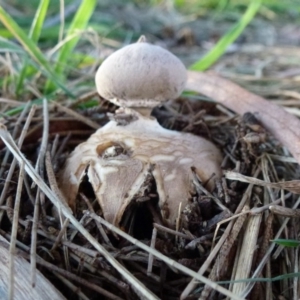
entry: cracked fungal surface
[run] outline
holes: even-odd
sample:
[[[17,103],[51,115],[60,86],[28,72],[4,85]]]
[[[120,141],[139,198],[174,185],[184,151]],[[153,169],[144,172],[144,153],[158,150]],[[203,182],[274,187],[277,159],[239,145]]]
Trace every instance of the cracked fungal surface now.
[[[154,179],[159,200],[157,210],[160,211],[163,222],[170,227],[175,227],[178,211],[181,202],[181,212],[188,203],[195,191],[193,180],[195,180],[195,172],[199,179],[210,189],[214,186],[214,178],[220,176],[221,155],[219,151],[211,142],[191,134],[173,131],[162,128],[155,119],[145,117],[130,109],[122,110],[118,112],[123,116],[134,115],[133,121],[120,125],[117,117],[101,128],[84,143],[80,144],[73,152],[67,160],[65,168],[59,176],[60,187],[72,209],[76,209],[76,199],[81,181],[86,174],[102,210],[104,218],[115,225],[119,226],[126,208],[140,197],[148,196],[147,182],[150,176]]]

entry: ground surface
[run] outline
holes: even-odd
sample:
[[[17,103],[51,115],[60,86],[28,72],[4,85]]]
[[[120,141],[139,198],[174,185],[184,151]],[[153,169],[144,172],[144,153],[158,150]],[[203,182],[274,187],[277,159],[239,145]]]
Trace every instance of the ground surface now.
[[[203,274],[214,282],[251,277],[270,248],[270,240],[283,228],[281,238],[298,239],[299,223],[295,218],[285,227],[286,218],[275,216],[266,208],[255,217],[248,214],[237,215],[232,223],[225,222],[214,235],[217,223],[231,216],[215,203],[216,198],[234,214],[257,207],[261,207],[279,199],[291,208],[298,200],[298,195],[282,190],[259,186],[249,187],[249,184],[224,178],[217,183],[216,188],[209,196],[199,189],[181,215],[181,225],[177,232],[167,233],[165,228],[158,227],[155,248],[168,257],[197,272],[200,267]],[[101,294],[104,299],[138,299],[137,293],[124,278],[112,267],[72,225],[68,225],[65,235],[59,235],[61,225],[52,216],[52,205],[47,197],[39,196],[41,204],[37,230],[31,232],[37,186],[32,187],[32,180],[26,175],[21,196],[20,218],[18,228],[18,247],[27,253],[37,231],[38,268],[70,299],[95,299]],[[258,126],[254,116],[239,116],[203,96],[185,94],[180,98],[154,110],[153,114],[164,127],[174,130],[190,132],[213,141],[222,151],[224,158],[222,169],[238,171],[243,175],[273,182],[299,179],[300,169],[284,147],[262,128],[258,130],[253,124]],[[267,10],[259,16],[211,69],[241,85],[246,89],[282,106],[296,116],[300,116],[300,76],[299,25],[292,11],[283,21]],[[48,107],[49,113],[38,106],[21,149],[34,166],[39,159],[39,173],[55,192],[53,180],[49,174],[49,168],[39,156],[42,140],[46,145],[43,151],[50,150],[50,162],[56,174],[62,168],[67,156],[75,146],[87,139],[97,126],[101,126],[108,122],[107,113],[113,113],[116,108],[93,93],[94,89],[92,81],[95,65],[80,70],[80,74],[86,73],[91,87],[82,87],[84,97],[78,97],[79,107],[62,94],[58,102],[84,117],[82,119],[52,102]],[[187,67],[204,54],[232,24],[230,17],[214,18],[210,15],[195,19],[194,15],[183,15],[173,10],[160,7],[149,9],[115,5],[100,13],[108,18],[114,17],[130,32],[134,32],[134,38],[143,32],[153,42],[168,48],[182,59]],[[115,258],[134,276],[161,299],[178,299],[191,279],[158,259],[154,260],[152,273],[146,272],[149,265],[149,253],[132,244],[125,238],[119,238],[112,230],[99,228],[100,224],[82,212],[89,209],[101,214],[90,185],[82,184],[82,192],[87,197],[78,197],[82,211],[77,211],[76,217],[110,254]],[[0,233],[9,239],[14,216],[12,210],[16,197],[19,168],[12,169],[12,155],[2,167],[1,176],[9,179],[5,193],[3,181]],[[268,278],[298,272],[298,248],[276,248],[267,257],[265,267],[255,277]],[[279,281],[256,283],[248,299],[297,299],[300,289],[298,279],[286,277]],[[142,205],[137,205],[128,210],[128,214],[135,215],[139,209],[151,219],[145,231],[140,229],[142,221],[137,217],[136,223],[123,225],[127,231],[145,244],[150,245],[153,227],[151,218],[156,218]],[[208,286],[200,284],[190,291],[189,299],[223,299],[220,293],[209,290]],[[4,118],[3,122],[11,133],[15,130],[15,140],[20,135],[29,111],[24,116],[16,115]],[[107,39],[97,49],[104,58],[121,44]],[[237,293],[245,288],[245,283],[232,283],[223,285],[228,289]],[[211,252],[222,238],[226,241],[212,261],[208,264]],[[15,99],[9,86],[1,92],[3,98]],[[98,107],[89,108],[81,106],[90,100],[98,101]],[[250,263],[247,274],[239,273],[245,266],[245,252]],[[84,50],[92,56],[97,54],[90,45]],[[75,286],[67,288],[68,280],[80,286],[80,291]],[[7,151],[2,145],[1,157],[3,162]],[[254,133],[259,142],[245,138]],[[151,192],[151,198],[158,197],[154,188]],[[45,120],[49,120],[50,127],[45,130]],[[1,104],[3,110],[7,109],[6,104]],[[41,267],[45,261],[51,264]],[[65,276],[63,281],[58,273]],[[60,243],[55,243],[58,235]],[[25,96],[31,98],[31,93]]]

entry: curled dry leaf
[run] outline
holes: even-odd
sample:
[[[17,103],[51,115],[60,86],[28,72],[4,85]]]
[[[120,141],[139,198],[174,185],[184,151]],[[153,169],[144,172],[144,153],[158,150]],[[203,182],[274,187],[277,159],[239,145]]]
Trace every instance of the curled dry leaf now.
[[[300,162],[300,120],[275,104],[269,102],[263,98],[249,92],[235,84],[221,77],[211,73],[203,73],[191,71],[188,71],[188,77],[186,89],[198,92],[211,98],[237,113],[242,115],[248,112],[255,114],[255,116],[264,126],[268,130],[285,146],[287,147],[299,164]]]
[[[149,178],[153,178],[155,182],[159,199],[159,206],[163,219],[169,226],[174,227],[180,201],[183,209],[194,192],[192,166],[203,183],[207,182],[208,189],[213,186],[213,175],[220,176],[221,155],[216,147],[208,141],[190,134],[177,132],[162,128],[155,119],[145,117],[130,109],[119,109],[119,115],[134,115],[132,122],[123,126],[119,126],[117,121],[111,121],[90,137],[86,142],[79,145],[67,160],[66,167],[60,175],[60,188],[67,197],[71,208],[75,210],[78,189],[83,177],[87,175],[104,214],[104,218],[115,225],[119,226],[127,206],[139,198],[144,196],[147,191],[147,183]]]

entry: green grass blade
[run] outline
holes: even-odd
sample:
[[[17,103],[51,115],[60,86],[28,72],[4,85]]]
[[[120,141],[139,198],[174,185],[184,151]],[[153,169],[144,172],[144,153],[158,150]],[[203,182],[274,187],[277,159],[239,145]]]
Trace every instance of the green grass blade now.
[[[19,74],[18,79],[16,86],[16,92],[15,92],[18,97],[22,92],[24,89],[24,83],[27,76],[28,70],[28,56],[26,56],[23,63],[23,66]]]
[[[26,54],[26,53],[23,48],[16,44],[12,42],[1,36],[1,33],[0,36],[0,52],[4,53],[7,52],[17,53],[22,54]]]
[[[72,52],[79,40],[79,36],[74,34],[76,30],[81,30],[85,29],[94,10],[98,0],[82,0],[81,4],[78,9],[71,23],[66,36],[66,39],[70,38],[61,48],[58,54],[57,63],[56,61],[55,70],[56,74],[58,75],[61,81],[64,81],[66,74],[65,70],[68,63],[67,61],[72,57]],[[51,81],[47,81],[45,90],[47,94],[48,93],[53,91],[53,86]]]
[[[288,239],[275,239],[277,240],[273,240],[271,241],[279,245],[286,247],[298,247],[300,245],[300,241],[296,240]]]
[[[41,0],[38,8],[35,14],[35,16],[31,26],[31,29],[29,35],[33,42],[37,43],[39,39],[42,29],[46,15],[48,8],[49,4],[49,0]]]
[[[261,0],[252,0],[246,11],[239,21],[229,30],[229,32],[224,35],[210,52],[205,55],[202,59],[193,64],[189,69],[199,71],[204,71],[217,61],[220,56],[225,52],[228,46],[234,42],[243,31],[253,18],[258,10],[261,4]]]
[[[75,30],[81,30],[85,29],[93,12],[97,3],[97,0],[83,0],[74,17],[69,28],[68,32],[66,37],[72,36]],[[66,64],[68,59],[69,59],[74,48],[79,41],[79,37],[76,36],[64,44],[60,50],[55,70],[58,75],[62,75]]]
[[[29,55],[38,63],[41,68],[41,71],[59,87],[63,89],[67,93],[72,96],[71,92],[61,83],[45,57],[43,55],[39,48],[35,44],[26,34],[12,18],[7,14],[0,5],[0,20],[3,24],[13,35],[22,45]]]
[[[229,4],[229,0],[219,0],[218,5],[217,3],[216,10],[217,14],[218,14],[225,10],[226,6]]]
[[[30,37],[33,42],[37,43],[39,39],[42,29],[46,15],[49,4],[49,0],[41,0],[38,8],[35,14],[34,20],[33,20],[29,34],[29,39]],[[26,57],[24,61],[24,64],[19,76],[16,88],[16,93],[18,96],[22,92],[24,84],[24,82],[28,74],[28,57]]]

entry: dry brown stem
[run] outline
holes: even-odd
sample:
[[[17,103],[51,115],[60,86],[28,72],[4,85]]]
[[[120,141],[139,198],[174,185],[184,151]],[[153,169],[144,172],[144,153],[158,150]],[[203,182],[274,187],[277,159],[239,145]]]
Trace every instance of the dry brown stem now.
[[[257,247],[258,236],[262,215],[263,214],[259,214],[254,216],[249,216],[248,220],[243,236],[243,240],[240,252],[238,259],[238,263],[234,279],[237,280],[247,278],[249,277],[251,270],[253,258]],[[241,293],[245,287],[246,283],[234,283],[232,289],[233,293],[237,294],[237,295]]]
[[[99,124],[98,124],[87,118],[76,112],[75,111],[68,108],[59,104],[58,102],[53,103],[58,110],[67,114],[81,121],[81,122],[86,124],[92,128],[93,128],[97,130],[99,128]]]
[[[269,243],[269,242],[272,238],[273,232],[272,228],[273,218],[273,214],[269,214],[265,223],[265,228],[262,242],[258,252],[257,259],[257,264],[261,261],[267,250]],[[260,289],[261,285],[260,283],[256,283],[251,294],[251,299],[253,299],[254,300],[259,298]],[[261,274],[257,275],[260,276]]]
[[[56,272],[53,272],[53,274],[65,284],[69,289],[73,291],[74,294],[77,294],[80,299],[87,300],[89,300],[89,298],[75,285],[70,281],[61,275]]]
[[[12,228],[12,229],[9,252],[9,285],[8,298],[10,299],[14,299],[14,295],[15,275],[15,256],[16,248],[17,232],[18,228],[19,216],[21,197],[22,190],[23,186],[24,170],[24,164],[25,163],[21,162],[19,177],[18,181],[17,192],[15,200],[14,212]]]
[[[152,273],[153,263],[154,259],[153,254],[150,253],[149,256],[148,262],[147,275]],[[157,229],[154,227],[153,229],[151,241],[150,247],[154,249],[155,249],[156,238],[157,234]]]
[[[261,97],[251,93],[231,82],[214,74],[189,71],[186,89],[198,92],[222,104],[228,108],[241,115],[247,112],[253,113],[266,129],[270,131],[281,143],[287,147],[299,164],[300,162],[300,120],[280,107],[268,101]]]
[[[273,182],[267,182],[253,177],[245,176],[237,172],[231,171],[226,171],[224,176],[228,179],[235,180],[243,182],[245,182],[269,188],[284,189],[297,194],[300,192],[299,184],[300,182],[299,180],[295,180],[282,182],[271,183]]]
[[[282,216],[294,218],[296,217],[300,217],[300,209],[293,209],[284,207],[277,205],[273,205],[269,207],[270,211],[274,213]]]
[[[218,280],[223,274],[224,270],[224,266],[227,262],[229,253],[233,245],[236,240],[239,233],[247,217],[247,215],[241,215],[237,220],[233,226],[233,227],[229,236],[221,248],[218,256],[211,272],[209,276],[209,279],[214,282]],[[200,299],[203,300],[208,299],[208,297],[212,289],[210,286],[206,285],[202,291]],[[249,210],[249,206],[247,205],[246,205],[243,210],[245,211]]]
[[[37,263],[47,268],[53,272],[57,272],[65,277],[70,279],[83,285],[87,286],[100,294],[105,296],[108,299],[119,300],[123,299],[119,297],[94,284],[84,279],[77,276],[72,273],[58,267],[52,264],[47,262],[39,257],[38,256]]]
[[[40,197],[40,192],[38,188],[36,195],[34,207],[33,226],[32,225],[31,240],[30,256],[31,266],[31,282],[32,286],[36,286],[36,255],[37,237],[38,221],[39,217],[40,207],[40,201],[39,203]]]

